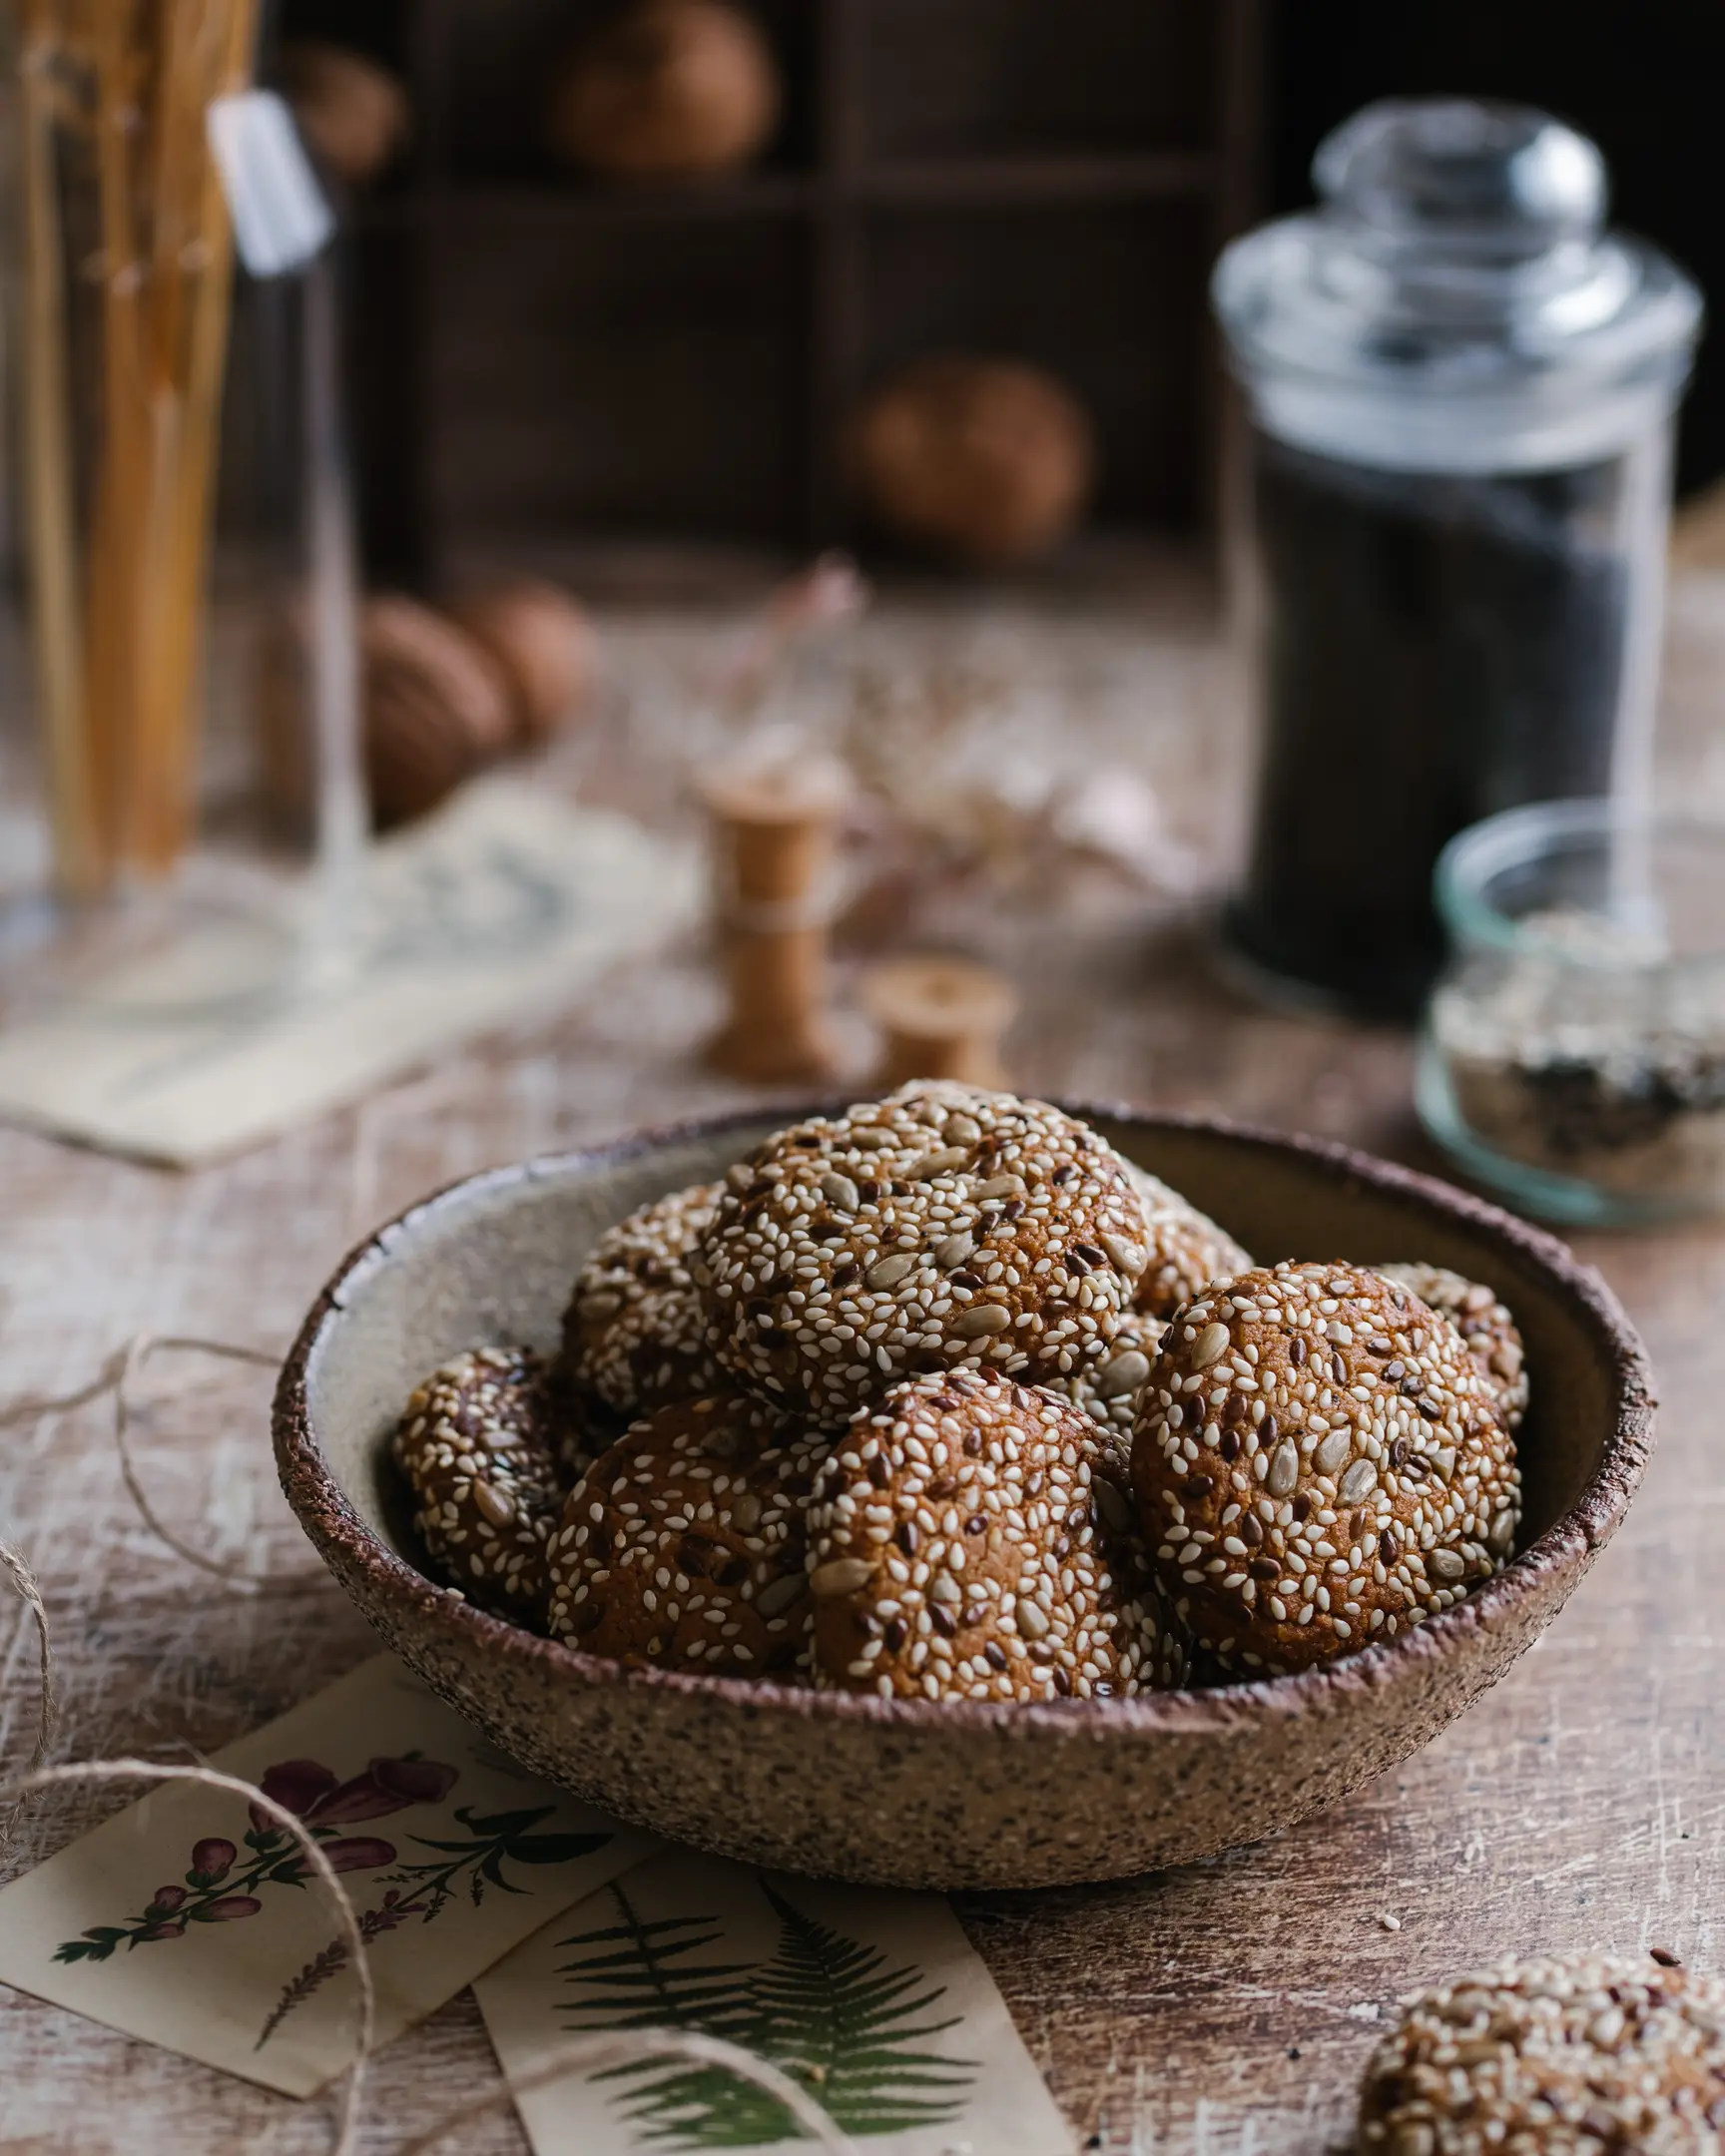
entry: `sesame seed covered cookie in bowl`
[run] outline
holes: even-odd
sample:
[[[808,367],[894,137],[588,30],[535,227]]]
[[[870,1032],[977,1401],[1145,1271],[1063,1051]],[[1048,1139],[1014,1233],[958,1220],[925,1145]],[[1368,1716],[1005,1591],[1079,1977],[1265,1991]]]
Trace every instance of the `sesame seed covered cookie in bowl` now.
[[[1104,1879],[1200,1858],[1277,1831],[1408,1758],[1501,1676],[1552,1619],[1624,1514],[1648,1454],[1651,1404],[1642,1350],[1603,1283],[1551,1238],[1439,1183],[1332,1145],[1174,1118],[921,1086],[884,1101],[718,1117],[473,1177],[411,1208],[347,1260],[307,1319],[277,1394],[277,1455],[289,1500],[332,1572],[387,1643],[505,1751],[621,1818],[745,1862],[826,1876],[944,1890]],[[717,1184],[725,1194],[683,1267],[707,1317],[718,1381],[701,1368],[596,1463],[559,1456],[553,1621],[485,1609],[422,1535],[390,1445],[413,1386],[466,1351],[558,1353],[573,1287],[610,1233],[663,1201]],[[1134,1309],[1151,1254],[1142,1196],[1119,1161],[1155,1177],[1255,1262],[1195,1291],[1217,1305],[1195,1328]],[[1381,1268],[1421,1264],[1491,1292],[1520,1336],[1526,1411],[1511,1433],[1469,1337]],[[1227,1656],[1198,1592],[1237,1593],[1258,1554],[1294,1627],[1340,1614],[1324,1655]],[[1179,1364],[1181,1541],[1130,1482]],[[1321,1275],[1299,1385],[1259,1284],[1307,1279]],[[1378,1625],[1335,1563],[1371,1569],[1379,1601],[1424,1580],[1418,1620]],[[1210,1462],[1234,1432],[1262,1544]],[[1214,1324],[1230,1336],[1223,1389],[1192,1351]],[[1401,1485],[1416,1448],[1437,1469],[1414,1512]],[[575,1619],[580,1588],[619,1598],[603,1619]],[[978,1307],[1006,1314],[971,1332],[956,1322]],[[1330,1458],[1340,1416],[1350,1458]]]

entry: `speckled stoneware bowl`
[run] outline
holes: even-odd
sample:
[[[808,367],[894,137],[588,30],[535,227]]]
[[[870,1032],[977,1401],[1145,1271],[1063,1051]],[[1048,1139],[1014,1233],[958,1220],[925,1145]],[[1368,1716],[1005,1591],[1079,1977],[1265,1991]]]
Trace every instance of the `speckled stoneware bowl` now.
[[[1649,1454],[1652,1403],[1644,1351],[1609,1290],[1554,1239],[1444,1185],[1330,1144],[1078,1105],[1115,1145],[1207,1209],[1262,1259],[1432,1260],[1489,1284],[1514,1311],[1525,1336],[1534,1402],[1521,1436],[1526,1505],[1520,1552],[1498,1578],[1434,1622],[1323,1670],[1226,1689],[1041,1706],[895,1701],[652,1670],[624,1670],[487,1616],[420,1574],[386,1451],[392,1421],[417,1378],[467,1345],[521,1341],[551,1347],[573,1274],[604,1226],[650,1199],[720,1172],[790,1114],[713,1120],[475,1176],[412,1208],[350,1256],[316,1304],[285,1367],[276,1405],[277,1460],[288,1499],[332,1571],[382,1637],[440,1693],[522,1762],[624,1818],[722,1854],[783,1869],[919,1887],[1007,1887],[1111,1878],[1203,1857],[1287,1826],[1404,1760],[1463,1711],[1544,1630],[1622,1518]]]

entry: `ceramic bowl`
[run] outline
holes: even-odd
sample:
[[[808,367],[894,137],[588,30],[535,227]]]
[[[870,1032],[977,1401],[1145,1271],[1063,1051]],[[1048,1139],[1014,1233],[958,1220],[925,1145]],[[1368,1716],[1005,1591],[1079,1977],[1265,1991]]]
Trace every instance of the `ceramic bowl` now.
[[[1214,1215],[1262,1259],[1431,1260],[1489,1284],[1514,1311],[1526,1340],[1533,1403],[1521,1435],[1526,1505],[1519,1551],[1501,1575],[1435,1621],[1324,1669],[1222,1689],[1037,1706],[899,1701],[645,1669],[587,1656],[488,1616],[422,1574],[387,1452],[388,1432],[411,1385],[451,1353],[480,1343],[554,1344],[572,1276],[603,1228],[645,1201],[720,1172],[791,1116],[754,1113],[706,1121],[476,1175],[411,1208],[348,1257],[311,1312],[281,1377],[274,1425],[286,1495],[333,1573],[386,1643],[504,1750],[621,1818],[729,1857],[798,1872],[924,1888],[1017,1887],[1118,1877],[1207,1856],[1288,1826],[1404,1760],[1466,1709],[1547,1627],[1622,1518],[1650,1452],[1652,1401],[1644,1351],[1606,1285],[1553,1238],[1438,1182],[1325,1142],[1075,1104],[1116,1146]]]

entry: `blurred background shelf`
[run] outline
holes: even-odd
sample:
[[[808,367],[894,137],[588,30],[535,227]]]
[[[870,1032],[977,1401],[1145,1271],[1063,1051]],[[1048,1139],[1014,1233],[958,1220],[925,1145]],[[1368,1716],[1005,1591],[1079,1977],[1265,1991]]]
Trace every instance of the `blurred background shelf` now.
[[[435,582],[454,539],[507,531],[522,546],[579,531],[635,546],[675,538],[795,551],[862,540],[842,469],[844,418],[885,371],[932,347],[1029,359],[1063,377],[1093,414],[1101,446],[1096,521],[1111,536],[1203,541],[1214,525],[1220,403],[1204,283],[1214,251],[1255,212],[1261,0],[753,0],[784,82],[782,119],[755,171],[706,183],[628,187],[590,181],[543,149],[547,89],[572,41],[611,10],[601,0],[288,0],[285,34],[334,36],[375,53],[407,80],[415,144],[401,171],[358,207],[355,347],[365,549],[373,578]]]

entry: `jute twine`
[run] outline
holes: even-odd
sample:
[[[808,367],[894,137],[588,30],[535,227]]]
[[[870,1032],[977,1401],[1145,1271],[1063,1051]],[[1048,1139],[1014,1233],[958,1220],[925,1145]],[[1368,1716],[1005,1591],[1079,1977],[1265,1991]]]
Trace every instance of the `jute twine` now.
[[[38,1725],[27,1771],[0,1784],[0,1858],[10,1854],[24,1806],[37,1791],[78,1783],[131,1781],[192,1783],[243,1798],[295,1840],[311,1870],[335,1904],[338,1928],[355,1974],[354,2056],[341,2084],[333,2125],[333,2156],[356,2156],[366,2067],[375,2035],[375,1989],[366,1944],[352,1901],[322,1849],[299,1819],[254,1784],[204,1765],[171,1764],[128,1757],[46,1766],[59,1722],[51,1628],[38,1582],[22,1554],[0,1541],[0,1569],[31,1613],[38,1635]],[[724,2039],[689,2030],[644,2028],[576,2037],[522,2076],[503,2076],[489,2092],[443,2112],[428,2128],[398,2146],[397,2156],[423,2156],[455,2131],[576,2073],[669,2057],[730,2070],[775,2097],[827,2156],[859,2156],[855,2144],[808,2093],[770,2061]],[[181,1538],[160,1518],[138,1478],[130,1445],[134,1381],[151,1356],[160,1352],[196,1353],[271,1368],[281,1359],[267,1350],[196,1337],[139,1334],[114,1352],[93,1380],[67,1394],[25,1398],[0,1407],[0,1430],[21,1426],[111,1395],[115,1402],[113,1430],[125,1485],[149,1530],[182,1559],[238,1588],[256,1591],[323,1577],[307,1571],[274,1574],[208,1557]]]

